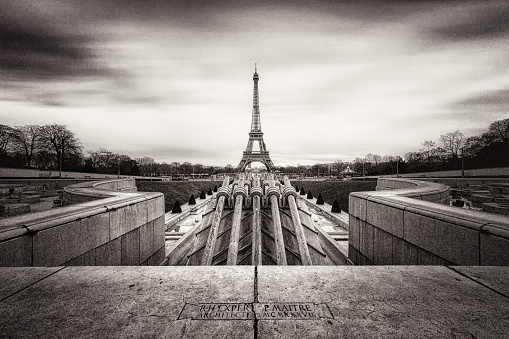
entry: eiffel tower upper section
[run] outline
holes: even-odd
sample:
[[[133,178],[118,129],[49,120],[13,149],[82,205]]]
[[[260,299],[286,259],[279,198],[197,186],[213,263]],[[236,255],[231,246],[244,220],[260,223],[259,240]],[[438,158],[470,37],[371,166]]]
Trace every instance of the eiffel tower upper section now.
[[[238,166],[238,170],[242,172],[245,170],[246,166],[252,162],[260,162],[264,164],[269,172],[274,172],[274,166],[271,160],[263,139],[263,133],[261,128],[258,87],[259,77],[257,72],[256,63],[255,65],[255,72],[253,75],[254,88],[253,93],[253,103],[252,116],[251,129],[248,142],[246,149],[243,153],[243,156]],[[253,144],[255,141],[259,143],[259,151],[253,151]]]

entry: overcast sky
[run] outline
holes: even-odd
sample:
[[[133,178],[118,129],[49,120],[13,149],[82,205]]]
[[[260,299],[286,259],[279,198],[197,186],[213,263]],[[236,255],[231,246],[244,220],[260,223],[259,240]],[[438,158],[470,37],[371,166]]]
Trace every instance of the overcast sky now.
[[[102,147],[134,157],[149,156],[160,162],[188,162],[209,165],[237,165],[247,144],[251,120],[254,62],[258,63],[261,122],[265,142],[275,165],[311,164],[339,159],[346,161],[372,153],[383,155],[399,155],[419,149],[424,140],[437,140],[441,134],[457,130],[472,135],[486,129],[489,122],[509,117],[509,1],[504,1],[305,1],[238,1],[102,0],[0,0],[0,125],[66,124],[82,142],[86,152]]]

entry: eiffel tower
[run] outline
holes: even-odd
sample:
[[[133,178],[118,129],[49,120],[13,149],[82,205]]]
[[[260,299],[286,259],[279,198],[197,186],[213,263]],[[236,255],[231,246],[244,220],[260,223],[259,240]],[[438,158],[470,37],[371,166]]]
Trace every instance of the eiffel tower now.
[[[249,140],[246,149],[243,153],[243,156],[238,166],[238,171],[242,173],[250,162],[260,162],[264,164],[269,172],[274,172],[274,165],[271,160],[265,144],[263,140],[263,133],[261,128],[259,104],[258,89],[258,85],[259,77],[257,72],[256,63],[255,65],[255,72],[253,75],[254,86],[251,130],[249,133]],[[253,144],[256,140],[259,144],[259,151],[253,151]]]

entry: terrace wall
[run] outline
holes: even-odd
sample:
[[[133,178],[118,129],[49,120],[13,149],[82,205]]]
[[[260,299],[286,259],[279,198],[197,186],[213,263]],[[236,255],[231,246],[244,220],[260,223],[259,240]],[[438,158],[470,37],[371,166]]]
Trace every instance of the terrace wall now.
[[[351,193],[349,198],[350,208],[349,233],[349,258],[357,265],[509,265],[509,217],[447,206],[449,198],[449,187],[441,184],[408,179],[380,178],[377,183],[377,191]]]
[[[162,193],[136,193],[135,180],[127,178],[107,181],[81,183],[64,188],[64,200],[68,206],[52,210],[0,220],[0,266],[45,266],[78,265],[156,265],[164,261],[164,198]]]

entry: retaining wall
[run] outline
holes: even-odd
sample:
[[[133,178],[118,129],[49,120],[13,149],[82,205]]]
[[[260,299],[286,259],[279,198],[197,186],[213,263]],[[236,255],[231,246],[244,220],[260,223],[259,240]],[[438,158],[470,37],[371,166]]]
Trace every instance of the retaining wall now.
[[[349,257],[355,264],[363,265],[509,265],[509,217],[447,206],[449,195],[449,187],[441,184],[408,179],[380,178],[377,183],[377,192],[355,192],[350,194],[349,201]]]
[[[509,176],[509,167],[501,167],[497,168],[471,169],[464,169],[463,174],[466,177],[480,177],[485,176],[496,177],[500,176],[507,177]],[[422,172],[416,173],[400,174],[401,177],[412,177],[416,178],[421,177],[461,177],[462,175],[462,170],[447,170],[449,171],[444,171]]]
[[[162,193],[148,193],[134,192],[136,188],[134,179],[119,179],[101,182],[91,182],[72,185],[64,189],[64,200],[73,205],[42,212],[0,220],[0,266],[16,266],[109,265],[156,265],[164,261],[164,198]]]
[[[34,169],[12,168],[0,167],[0,178],[20,178],[24,177],[31,178],[52,178],[58,177],[60,172],[57,170],[44,170]],[[108,174],[90,173],[78,172],[66,171],[62,171],[62,179],[67,178],[90,178],[97,179],[112,178],[116,178],[117,175]]]

